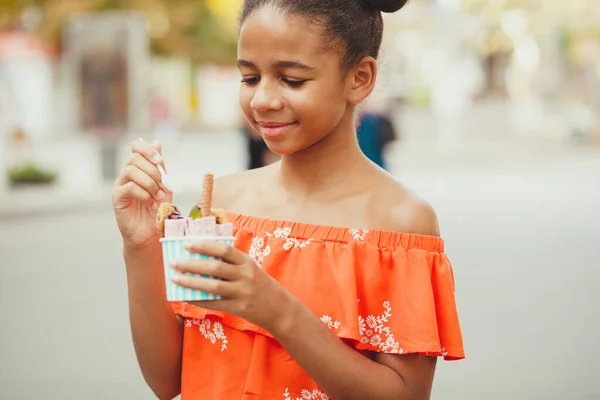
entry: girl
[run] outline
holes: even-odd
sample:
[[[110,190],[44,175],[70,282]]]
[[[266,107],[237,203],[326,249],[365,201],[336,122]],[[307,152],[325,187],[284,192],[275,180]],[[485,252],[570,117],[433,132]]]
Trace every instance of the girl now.
[[[181,261],[174,264],[176,284],[224,296],[226,300],[171,304],[166,301],[160,247],[153,224],[157,202],[172,199],[163,186],[157,165],[162,164],[160,144],[135,141],[130,161],[116,184],[113,201],[117,222],[123,238],[128,285],[131,326],[136,354],[146,381],[160,399],[170,399],[181,392],[183,399],[358,399],[429,399],[437,358],[462,359],[464,355],[455,302],[452,269],[443,249],[434,210],[370,161],[359,150],[354,123],[356,107],[371,94],[377,74],[377,59],[383,28],[381,12],[393,12],[404,6],[405,0],[246,0],[243,5],[237,62],[242,78],[239,98],[246,118],[281,161],[269,166],[218,179],[215,183],[213,205],[227,209],[235,226],[236,248],[208,242],[190,244],[189,251],[219,257],[223,261]],[[222,280],[195,278],[185,273],[219,276]]]

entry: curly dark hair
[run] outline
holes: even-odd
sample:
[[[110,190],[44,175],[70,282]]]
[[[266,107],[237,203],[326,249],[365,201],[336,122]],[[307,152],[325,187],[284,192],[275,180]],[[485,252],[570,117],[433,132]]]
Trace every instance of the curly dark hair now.
[[[343,50],[341,54],[341,61],[342,69],[357,63],[365,56],[370,56],[377,59],[381,45],[383,30],[383,21],[381,12],[391,13],[401,9],[409,0],[244,0],[240,21],[240,27],[252,12],[265,6],[270,5],[290,15],[296,15],[304,17],[321,26],[326,37],[326,42]]]

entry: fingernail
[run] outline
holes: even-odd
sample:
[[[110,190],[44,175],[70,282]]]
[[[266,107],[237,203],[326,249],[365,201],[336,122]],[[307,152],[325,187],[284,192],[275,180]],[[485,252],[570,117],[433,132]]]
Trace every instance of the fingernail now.
[[[158,209],[158,205],[155,201],[152,206],[153,211],[154,210],[157,210]]]
[[[156,152],[153,156],[152,158],[155,164],[160,164],[162,160],[162,158],[158,152]]]
[[[170,263],[170,267],[173,269],[177,269],[177,261],[173,261]]]
[[[165,198],[165,194],[161,189],[156,195],[157,200],[161,201]]]

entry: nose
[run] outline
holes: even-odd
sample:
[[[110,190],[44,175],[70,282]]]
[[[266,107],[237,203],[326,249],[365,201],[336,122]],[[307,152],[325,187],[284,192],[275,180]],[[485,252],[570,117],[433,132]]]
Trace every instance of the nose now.
[[[250,105],[253,110],[261,112],[270,111],[275,111],[280,110],[283,106],[283,102],[274,84],[269,83],[265,78],[258,85],[251,101]]]

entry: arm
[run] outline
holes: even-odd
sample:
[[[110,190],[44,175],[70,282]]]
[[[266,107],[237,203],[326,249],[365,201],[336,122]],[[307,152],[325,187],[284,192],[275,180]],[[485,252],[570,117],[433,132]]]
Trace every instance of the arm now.
[[[345,344],[327,328],[325,324],[307,307],[296,299],[291,299],[287,317],[271,332],[280,343],[319,386],[334,400],[372,399],[415,400],[430,398],[437,358],[420,356],[415,354],[402,355],[375,353],[373,359],[369,359]],[[418,201],[412,201],[408,206],[404,205],[395,208],[386,216],[392,218],[395,230],[438,236],[439,230],[436,214],[428,204]]]
[[[166,299],[161,250],[156,229],[156,210],[161,201],[172,202],[172,194],[163,184],[158,166],[164,167],[160,142],[147,143],[141,138],[132,143],[132,154],[121,174],[115,183],[112,200],[116,221],[123,240],[123,252],[126,268],[130,322],[135,350],[144,378],[159,399],[171,399],[180,393],[182,346],[182,327]]]
[[[147,383],[159,399],[170,400],[180,393],[183,328],[166,299],[161,250],[159,246],[153,244],[144,249],[124,247],[124,256],[126,265],[128,288],[130,322],[135,352],[143,375]]]
[[[279,342],[318,385],[334,400],[380,400],[429,399],[436,363],[436,358],[422,357],[415,355],[398,355],[378,354],[371,360],[345,344],[301,302],[292,300],[292,305],[286,323],[272,332]]]

